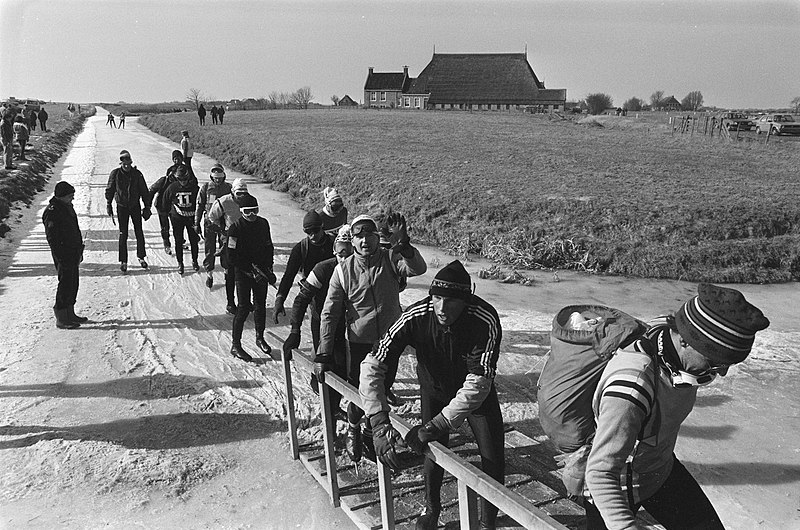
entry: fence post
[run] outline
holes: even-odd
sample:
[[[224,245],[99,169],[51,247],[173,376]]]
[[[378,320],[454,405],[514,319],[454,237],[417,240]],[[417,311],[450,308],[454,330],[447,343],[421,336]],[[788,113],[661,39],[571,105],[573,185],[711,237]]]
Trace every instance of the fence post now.
[[[395,526],[395,522],[394,509],[391,478],[391,474],[386,466],[378,461],[378,476],[379,494],[381,509],[382,528],[385,530],[394,530]]]
[[[467,485],[463,480],[457,480],[458,489],[459,511],[460,526],[462,530],[473,530],[478,528],[478,515],[477,494],[471,489]]]
[[[282,350],[281,359],[283,364],[286,396],[285,403],[287,414],[287,421],[290,449],[293,460],[299,460],[299,447],[297,435],[297,427],[296,416],[294,406],[294,400],[290,362],[287,358],[286,354]]]
[[[321,404],[323,427],[323,441],[325,450],[326,468],[328,479],[329,492],[332,504],[335,508],[340,506],[337,468],[334,445],[336,419],[333,414],[331,405],[330,394],[330,387],[322,381],[318,381],[318,387]]]

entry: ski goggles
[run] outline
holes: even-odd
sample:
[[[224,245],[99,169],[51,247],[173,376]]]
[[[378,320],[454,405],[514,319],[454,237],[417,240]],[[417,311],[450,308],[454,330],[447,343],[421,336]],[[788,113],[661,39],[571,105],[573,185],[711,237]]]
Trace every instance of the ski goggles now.
[[[248,217],[254,216],[258,214],[259,210],[259,207],[255,206],[257,207],[246,207],[240,208],[240,211],[243,216]]]
[[[366,237],[371,234],[377,234],[377,227],[371,223],[363,222],[351,227],[351,233],[353,237]]]

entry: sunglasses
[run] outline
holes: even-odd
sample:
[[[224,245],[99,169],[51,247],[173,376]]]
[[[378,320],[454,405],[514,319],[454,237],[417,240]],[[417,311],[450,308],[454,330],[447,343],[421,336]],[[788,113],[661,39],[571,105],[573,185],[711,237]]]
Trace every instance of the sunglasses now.
[[[350,228],[352,236],[356,236],[365,237],[370,234],[376,234],[377,230],[375,226],[369,223],[360,223]]]

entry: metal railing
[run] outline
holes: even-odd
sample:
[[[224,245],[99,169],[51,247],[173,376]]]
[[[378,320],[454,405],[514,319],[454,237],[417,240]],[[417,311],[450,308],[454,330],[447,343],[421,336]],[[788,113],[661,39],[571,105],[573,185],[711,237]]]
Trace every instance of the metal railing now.
[[[426,457],[431,459],[457,479],[458,500],[460,525],[462,529],[475,529],[478,525],[478,494],[526,529],[566,530],[566,526],[562,525],[522,496],[501,484],[487,474],[466,461],[439,442],[430,442],[425,452]],[[361,400],[358,390],[332,372],[327,372],[319,394],[323,427],[323,440],[326,474],[314,474],[326,490],[334,507],[341,507],[334,443],[336,421],[331,406],[330,392],[332,388],[346,398],[360,406]],[[292,458],[296,460],[300,458],[300,446],[298,440],[293,388],[290,362],[281,354],[284,374],[289,441]],[[382,525],[384,530],[395,529],[395,520],[390,469],[379,462],[377,466]],[[302,351],[295,349],[292,357],[299,367],[313,371],[313,361]],[[394,427],[404,436],[412,426],[402,418],[390,412],[390,418]],[[270,335],[282,344],[283,339],[270,331]],[[355,515],[348,510],[351,518]]]

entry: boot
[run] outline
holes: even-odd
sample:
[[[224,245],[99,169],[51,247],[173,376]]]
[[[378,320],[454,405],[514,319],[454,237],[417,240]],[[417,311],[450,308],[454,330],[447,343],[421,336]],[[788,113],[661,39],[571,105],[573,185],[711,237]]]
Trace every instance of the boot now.
[[[362,435],[360,425],[354,425],[350,424],[347,431],[345,443],[346,452],[352,462],[360,462],[362,455],[362,450],[363,446],[362,441]]]
[[[141,268],[146,270],[147,268],[148,270],[148,264],[145,259],[146,258],[139,258],[139,263]]]
[[[226,307],[226,313],[230,315],[234,315],[234,317],[237,313],[237,306],[234,304],[228,304]]]
[[[262,333],[257,335],[256,342],[257,347],[266,355],[270,355],[272,349],[266,341]]]
[[[180,275],[183,275],[185,271],[184,269],[184,265],[183,263],[179,263],[178,267],[178,271]]]
[[[438,527],[438,520],[441,509],[426,504],[426,508],[417,520],[415,527],[416,530],[436,530]]]
[[[125,262],[120,262],[120,270],[124,273],[128,272],[127,271],[127,263]]]
[[[192,266],[194,271],[197,272],[201,269],[197,260],[193,260],[192,262]]]
[[[90,320],[86,317],[79,316],[75,314],[74,310],[74,305],[66,309],[69,320],[76,323],[84,323]]]
[[[79,327],[79,323],[70,320],[66,309],[54,309],[54,312],[56,320],[56,327],[59,329],[75,329]]]
[[[213,285],[213,274],[210,270],[209,272],[208,270],[207,277],[205,284],[207,288],[211,289]]]
[[[240,342],[233,342],[230,353],[234,356],[246,362],[252,362],[252,358],[242,347]]]

